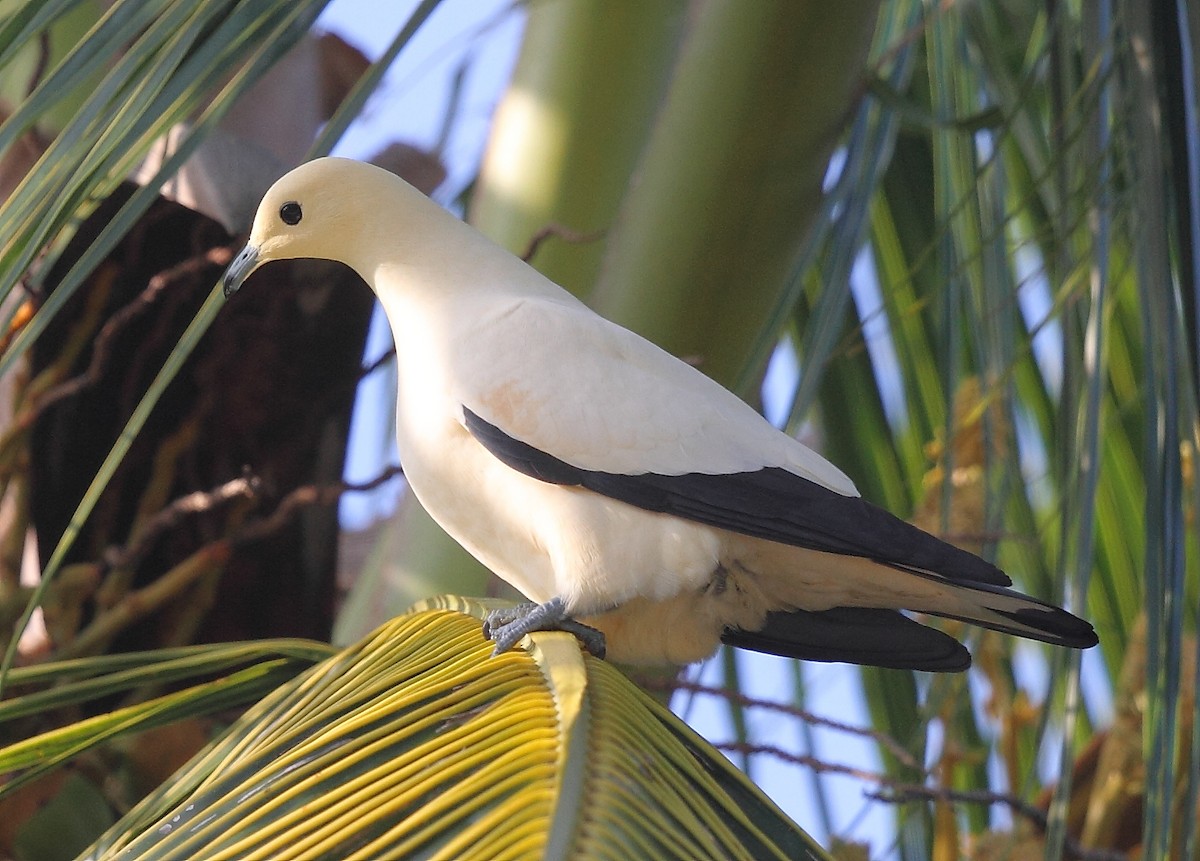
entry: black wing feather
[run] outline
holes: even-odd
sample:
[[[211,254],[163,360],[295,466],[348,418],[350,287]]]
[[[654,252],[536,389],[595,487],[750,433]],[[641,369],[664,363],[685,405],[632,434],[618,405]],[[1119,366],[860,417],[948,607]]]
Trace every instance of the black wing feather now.
[[[646,510],[665,513],[750,536],[819,551],[864,557],[886,564],[938,574],[956,580],[1000,586],[1010,586],[1011,580],[998,568],[975,555],[946,543],[859,497],[847,497],[781,468],[767,467],[751,472],[713,475],[696,473],[672,476],[649,473],[634,475],[615,474],[579,468],[514,438],[464,407],[466,427],[488,451],[510,467],[545,482],[582,487]]]

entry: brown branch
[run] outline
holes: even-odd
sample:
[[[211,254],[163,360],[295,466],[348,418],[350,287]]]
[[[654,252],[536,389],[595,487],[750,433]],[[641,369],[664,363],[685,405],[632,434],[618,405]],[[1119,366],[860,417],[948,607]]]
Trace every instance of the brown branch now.
[[[528,263],[547,239],[555,237],[572,244],[581,244],[593,242],[603,237],[605,231],[601,230],[588,232],[581,232],[557,223],[551,223],[541,228],[533,235],[520,259]]]
[[[810,756],[794,754],[773,745],[763,745],[740,742],[717,742],[713,745],[720,750],[746,755],[769,755],[789,763],[809,768],[818,773],[841,774],[887,787],[888,792],[867,792],[865,797],[890,804],[900,804],[918,801],[988,805],[1003,804],[1036,827],[1044,835],[1048,826],[1048,815],[1036,806],[1015,796],[984,790],[961,790],[897,782],[887,775],[840,764],[832,763]],[[1065,836],[1063,845],[1064,857],[1078,861],[1130,861],[1128,854],[1112,849],[1083,847],[1070,836]]]
[[[103,562],[110,569],[135,567],[143,558],[157,538],[190,516],[211,511],[222,505],[239,498],[252,499],[261,491],[261,479],[247,475],[218,486],[208,491],[197,491],[175,499],[149,519],[125,546],[111,546],[104,551]],[[368,481],[360,483],[341,482],[333,485],[307,485],[299,487],[287,494],[271,514],[246,526],[231,539],[234,546],[246,544],[278,531],[302,508],[309,505],[334,504],[344,492],[363,492],[374,488],[402,473],[402,468],[392,465]]]
[[[810,768],[815,772],[839,774],[878,784],[887,784],[888,778],[884,774],[830,762],[808,755],[796,754],[773,745],[766,745],[744,742],[712,742],[713,746],[721,750],[746,755],[769,755],[789,763]]]
[[[209,266],[225,266],[232,260],[233,249],[223,246],[207,250],[153,276],[143,291],[134,299],[111,316],[100,330],[96,338],[89,366],[83,373],[60,383],[47,391],[20,417],[27,428],[50,406],[98,382],[108,367],[115,338],[122,330],[153,305],[164,291],[185,278],[196,276]]]
[[[925,771],[919,762],[895,738],[875,730],[844,723],[817,715],[802,709],[782,703],[752,698],[737,691],[684,681],[666,681],[647,679],[637,680],[643,687],[661,690],[681,690],[704,695],[719,697],[744,708],[758,708],[777,712],[798,719],[815,726],[821,726],[850,734],[869,738],[888,750],[900,763],[919,772]]]
[[[983,805],[1003,804],[1016,814],[1027,820],[1044,834],[1048,826],[1048,814],[1036,806],[1015,796],[983,790],[960,790],[911,784],[896,784],[883,781],[889,785],[890,794],[876,793],[867,793],[868,797],[888,804],[901,804],[916,801],[934,801]],[[1082,846],[1068,835],[1064,840],[1064,857],[1081,861],[1129,861],[1129,855],[1116,850],[1099,848],[1091,849]]]
[[[220,540],[204,545],[164,574],[141,588],[127,593],[111,607],[103,610],[69,642],[62,645],[54,652],[53,659],[60,660],[98,653],[118,634],[179,596],[205,576],[219,571],[227,564],[230,553],[229,541]]]
[[[180,595],[206,575],[221,570],[236,547],[278,531],[303,507],[314,504],[333,504],[343,493],[369,490],[402,473],[399,466],[391,466],[367,482],[300,487],[285,496],[272,514],[251,524],[229,539],[221,539],[204,545],[163,575],[145,586],[124,595],[110,607],[101,611],[83,631],[56,651],[55,657],[59,659],[94,653],[118,633]],[[152,517],[126,547],[110,547],[104,554],[106,564],[112,568],[131,567],[139,561],[155,538],[190,515],[209,511],[233,499],[254,496],[259,490],[259,479],[246,476],[226,483],[210,491],[198,491],[176,499]]]
[[[104,563],[111,568],[131,568],[136,566],[145,556],[155,539],[189,516],[210,511],[227,502],[240,498],[254,498],[260,487],[261,481],[255,476],[245,476],[225,483],[209,491],[197,491],[175,499],[152,517],[139,529],[134,537],[123,547],[111,546],[104,552]]]
[[[1003,804],[1045,833],[1048,825],[1047,814],[1036,806],[1014,796],[988,791],[968,791],[897,782],[887,775],[829,762],[812,756],[795,754],[776,746],[742,742],[720,742],[713,745],[721,750],[746,755],[769,755],[788,763],[809,768],[818,773],[842,774],[887,787],[889,793],[867,792],[868,798],[894,804],[928,800],[952,803]],[[665,681],[653,679],[637,679],[643,687],[661,690],[683,690],[722,698],[746,708],[758,708],[777,712],[817,725],[872,739],[887,749],[906,766],[923,771],[910,754],[893,738],[880,732],[821,717],[787,704],[753,698],[736,691],[685,681]],[[1089,849],[1081,846],[1069,836],[1064,841],[1064,857],[1080,861],[1129,861],[1127,854],[1111,849]]]
[[[360,483],[341,482],[328,485],[305,485],[296,488],[286,495],[271,514],[248,525],[232,538],[233,546],[240,546],[262,539],[279,531],[287,525],[300,509],[314,505],[330,505],[336,503],[343,493],[368,491],[403,473],[401,466],[392,465],[368,481]]]

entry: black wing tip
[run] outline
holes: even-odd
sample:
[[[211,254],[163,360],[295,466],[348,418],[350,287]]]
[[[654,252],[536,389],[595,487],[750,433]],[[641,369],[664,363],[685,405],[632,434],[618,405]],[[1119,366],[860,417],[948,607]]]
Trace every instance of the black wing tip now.
[[[1044,636],[1036,637],[1052,644],[1077,649],[1089,649],[1099,644],[1099,638],[1093,627],[1089,622],[1062,609],[1051,605],[1027,607],[1012,611],[1003,611],[992,608],[992,612],[1014,621],[1021,628],[1013,632],[1021,636],[1036,636],[1028,629],[1035,629]]]

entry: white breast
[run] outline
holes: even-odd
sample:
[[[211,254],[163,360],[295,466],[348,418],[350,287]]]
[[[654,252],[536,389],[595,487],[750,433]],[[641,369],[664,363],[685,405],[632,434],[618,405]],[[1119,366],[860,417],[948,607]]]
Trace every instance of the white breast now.
[[[440,432],[401,407],[398,423],[402,460],[410,486],[430,515],[478,560],[535,602],[543,602],[559,595],[573,614],[597,613],[639,596],[657,601],[704,586],[717,563],[721,546],[718,532],[702,525],[645,511],[579,488],[548,484],[510,469],[485,449],[458,423],[441,422]]]

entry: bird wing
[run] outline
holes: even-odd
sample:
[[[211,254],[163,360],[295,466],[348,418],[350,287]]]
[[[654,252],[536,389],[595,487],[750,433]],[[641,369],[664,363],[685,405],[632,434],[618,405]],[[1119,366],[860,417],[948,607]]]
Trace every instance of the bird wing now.
[[[703,375],[648,342],[579,306],[524,300],[476,330],[476,349],[511,325],[524,336],[507,351],[486,348],[470,351],[475,367],[458,378],[472,381],[461,399],[464,425],[480,444],[509,467],[546,482],[578,486],[634,506],[797,547],[855,556],[960,580],[1007,586],[1012,582],[995,566],[932,536],[860,498],[847,478],[820,456],[775,429],[745,403]]]
[[[733,473],[777,465],[843,495],[858,495],[855,486],[841,471],[807,447],[776,430],[743,401],[695,369],[641,337],[598,316],[564,292],[561,298],[529,297],[497,302],[484,296],[485,307],[459,313],[458,325],[469,316],[471,322],[456,332],[454,379],[461,385],[460,403],[510,436],[581,468],[618,474],[653,472],[672,476],[694,472]]]
[[[934,537],[857,496],[847,497],[778,466],[725,474],[690,473],[664,475],[652,472],[625,474],[582,469],[515,438],[464,407],[465,426],[486,449],[510,467],[545,482],[581,487],[646,510],[664,513],[754,537],[819,551],[858,556],[920,572],[933,572],[952,580],[975,581],[997,586],[1010,586],[1011,580],[994,565]]]

